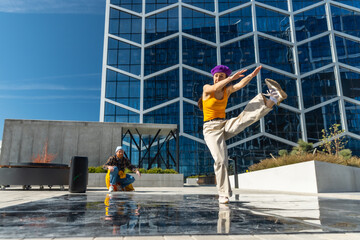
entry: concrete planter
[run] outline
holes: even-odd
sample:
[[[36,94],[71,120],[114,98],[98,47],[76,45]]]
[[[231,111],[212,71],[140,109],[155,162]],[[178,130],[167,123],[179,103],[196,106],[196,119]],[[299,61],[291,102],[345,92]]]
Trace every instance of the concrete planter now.
[[[197,183],[200,185],[216,185],[216,180],[215,176],[207,176],[205,177],[198,177]]]
[[[186,178],[186,184],[191,185],[198,185],[197,180],[198,182],[198,178]]]
[[[142,174],[140,179],[136,174],[130,173],[136,180],[133,184],[134,187],[183,187],[184,183],[183,176],[183,174]],[[106,173],[89,173],[88,182],[88,187],[106,187],[105,180]]]
[[[265,190],[312,193],[346,192],[360,192],[360,168],[347,166],[317,161],[309,161],[305,162],[252,172],[239,174],[238,173],[239,189]],[[234,176],[230,176],[230,181],[233,188],[234,186]]]

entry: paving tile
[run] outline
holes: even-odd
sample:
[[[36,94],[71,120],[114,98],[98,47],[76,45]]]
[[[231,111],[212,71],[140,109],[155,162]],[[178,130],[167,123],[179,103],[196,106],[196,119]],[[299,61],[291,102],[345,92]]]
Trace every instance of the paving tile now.
[[[93,237],[75,237],[73,238],[52,238],[55,240],[68,240],[72,239],[81,240],[92,240],[95,238]]]
[[[125,236],[123,240],[164,240],[164,237],[162,236],[127,236],[126,238]]]
[[[260,234],[262,235],[254,235],[257,239],[262,240],[298,240],[295,236],[288,234],[262,234],[264,235]]]
[[[231,240],[230,236],[228,235],[194,235],[192,236],[194,240],[220,240],[218,239],[225,240]]]
[[[95,240],[122,240],[125,238],[121,236],[117,237],[97,237],[93,239]]]
[[[231,240],[259,240],[259,238],[253,235],[231,235],[229,236]]]
[[[22,240],[52,240],[55,238],[25,238]],[[2,238],[1,240],[3,240]]]
[[[176,236],[164,236],[164,239],[167,240],[194,240],[194,238],[193,238],[189,235],[180,235]]]
[[[318,233],[315,233],[311,234],[295,234],[291,235],[294,236],[296,240],[348,240],[345,236],[344,234],[336,234]]]
[[[360,233],[345,233],[345,239],[348,240],[359,240],[360,238]]]

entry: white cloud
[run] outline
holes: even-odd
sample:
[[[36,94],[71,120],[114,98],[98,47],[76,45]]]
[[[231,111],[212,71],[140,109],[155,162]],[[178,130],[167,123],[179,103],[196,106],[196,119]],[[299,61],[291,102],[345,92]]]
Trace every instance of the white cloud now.
[[[96,14],[103,14],[104,12],[105,0],[0,0],[0,12],[17,13],[52,13],[69,14],[73,13]]]

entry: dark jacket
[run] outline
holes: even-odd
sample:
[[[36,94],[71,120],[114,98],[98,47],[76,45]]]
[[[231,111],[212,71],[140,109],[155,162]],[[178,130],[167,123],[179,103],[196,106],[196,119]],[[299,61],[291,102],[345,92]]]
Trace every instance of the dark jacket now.
[[[130,161],[124,156],[120,159],[115,155],[114,155],[110,157],[109,158],[105,164],[103,166],[104,169],[107,169],[106,165],[107,166],[117,166],[119,171],[125,171],[126,168],[130,169],[131,171],[135,171],[136,169],[136,167],[132,165]]]

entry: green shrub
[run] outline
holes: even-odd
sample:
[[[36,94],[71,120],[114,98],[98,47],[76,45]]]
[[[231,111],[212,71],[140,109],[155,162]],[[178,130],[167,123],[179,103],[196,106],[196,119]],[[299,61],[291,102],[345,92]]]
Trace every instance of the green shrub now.
[[[299,154],[299,151],[298,150],[294,150],[294,149],[290,152],[290,156],[294,156]]]
[[[289,154],[287,150],[285,149],[281,149],[283,150],[279,150],[278,154],[280,155],[278,156],[285,156]]]
[[[300,154],[304,154],[309,153],[311,152],[313,148],[313,144],[311,143],[306,142],[301,139],[299,139],[297,143],[298,143],[298,145],[294,147],[293,148],[293,155]]]
[[[249,171],[255,171],[274,167],[287,165],[314,160],[319,161],[344,165],[349,166],[360,167],[360,158],[354,156],[347,159],[341,156],[332,155],[326,154],[320,152],[313,155],[312,153],[293,155],[289,155],[276,158],[277,159],[270,158],[262,160],[258,163],[248,167]]]
[[[186,177],[188,178],[194,178],[205,177],[208,175],[193,175],[191,176]]]
[[[88,170],[89,173],[105,173],[108,171],[106,170],[105,170],[101,167],[103,166],[100,166],[96,167],[89,167]]]
[[[178,174],[178,172],[173,169],[165,169],[163,170],[164,174]]]
[[[147,170],[147,172],[145,173],[156,174],[162,173],[162,169],[160,168],[154,168]]]
[[[341,156],[346,160],[350,159],[352,156],[352,151],[349,149],[344,149],[340,151],[339,154]]]

